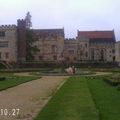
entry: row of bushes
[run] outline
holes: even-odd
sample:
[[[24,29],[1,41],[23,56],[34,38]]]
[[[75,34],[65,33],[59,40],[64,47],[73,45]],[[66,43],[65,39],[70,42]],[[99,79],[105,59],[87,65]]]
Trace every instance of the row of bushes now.
[[[21,68],[56,68],[61,67],[62,64],[61,63],[53,62],[25,62],[23,63],[18,63],[16,67]]]
[[[95,67],[102,68],[110,68],[117,67],[117,63],[113,62],[106,63],[104,62],[91,62],[93,61],[89,62],[79,62],[73,63],[63,62],[59,62],[55,61],[57,62],[49,61],[42,61],[40,62],[20,62],[15,64],[11,64],[12,67],[15,68],[56,68],[65,67],[72,66],[74,65],[75,67],[82,68],[97,68]],[[2,69],[6,68],[5,63],[4,65],[1,61],[0,66],[1,70]]]
[[[105,76],[99,78],[103,78],[101,79],[103,80],[108,84],[112,86],[118,88],[116,89],[120,91],[120,74],[115,74],[117,75],[109,76],[103,77]],[[93,76],[89,77],[91,76],[87,77],[86,78],[86,79],[94,81],[92,80],[96,79],[96,75],[95,77]],[[99,77],[98,75],[97,77]]]
[[[0,77],[0,81],[4,81],[6,78],[4,77]]]
[[[86,67],[90,68],[94,68],[98,67],[103,68],[110,68],[117,67],[117,63],[113,62],[108,63],[100,62],[91,62],[83,63],[79,62],[73,63],[69,63],[61,62],[63,63],[59,62],[48,61],[44,62],[26,62],[18,63],[17,66],[19,68],[42,68],[46,67],[44,68],[49,67],[55,68],[64,67],[73,66],[73,65],[79,68],[86,68]]]
[[[6,72],[8,73],[17,72],[40,72],[38,71],[43,72],[52,71],[54,69],[52,68],[18,68],[14,69],[1,69],[0,72],[4,72],[2,73]]]
[[[5,64],[2,63],[4,62],[0,62],[0,69],[5,69],[6,68]]]
[[[113,86],[118,86],[119,83],[120,85],[120,81],[117,81],[113,79],[108,78],[110,79],[105,79],[103,80]]]
[[[104,81],[113,86],[117,87],[118,90],[120,90],[120,74],[116,74],[110,77],[104,78]]]

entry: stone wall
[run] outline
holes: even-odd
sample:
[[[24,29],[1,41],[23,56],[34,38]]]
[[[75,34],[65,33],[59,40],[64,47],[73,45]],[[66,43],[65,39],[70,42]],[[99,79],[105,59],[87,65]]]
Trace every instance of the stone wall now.
[[[14,25],[3,25],[1,26],[0,27],[0,59],[1,61],[5,61],[10,63],[17,62],[17,27]]]
[[[112,62],[116,59],[114,58],[115,56],[115,47],[114,43],[101,43],[97,44],[91,44],[90,47],[90,60],[101,61],[108,62]],[[93,57],[94,55],[94,59]]]
[[[78,47],[78,41],[74,39],[67,39],[69,40],[65,40],[64,54],[65,61],[70,62],[68,63],[73,63],[77,61],[78,61],[78,57],[77,53]]]
[[[38,47],[37,48],[40,50],[34,55],[34,60],[37,61],[59,61],[63,51],[64,47],[64,35],[62,35],[58,33],[56,33],[57,30],[50,34],[51,33],[47,34],[46,32],[45,37],[43,33],[41,36],[41,32],[44,32],[40,30],[38,34],[38,39],[39,37],[38,41],[37,41],[33,44]],[[35,33],[37,34],[36,31]],[[64,31],[63,32],[64,34]]]
[[[23,19],[20,20],[20,18],[17,22],[17,32],[18,38],[16,39],[18,39],[17,43],[18,47],[18,55],[17,58],[18,56],[18,61],[21,62],[27,61],[26,60],[26,21]]]
[[[116,55],[115,53],[116,58],[116,62],[119,62],[120,64],[120,41],[118,42],[116,42],[115,47],[116,52],[115,50]]]
[[[78,41],[78,60],[81,61],[89,61],[90,60],[90,56],[89,45],[89,39],[85,38],[79,38]]]
[[[83,36],[79,37],[78,35],[76,39],[65,39],[64,36],[64,29],[40,29],[36,30],[33,30],[35,34],[38,39],[34,44],[39,50],[38,52],[34,54],[33,62],[34,61],[56,61],[58,62],[62,60],[62,57],[66,62],[70,63],[79,62],[86,62],[95,61],[100,62],[98,61],[110,62],[114,62],[116,57],[116,62],[120,62],[120,42],[116,42],[116,48],[115,47],[115,41],[111,42],[105,39],[100,40],[93,42],[92,43],[90,39]],[[0,60],[9,62],[26,61],[26,33],[25,20],[18,20],[18,26],[12,25],[4,25],[0,26]],[[115,54],[115,48],[116,52]]]

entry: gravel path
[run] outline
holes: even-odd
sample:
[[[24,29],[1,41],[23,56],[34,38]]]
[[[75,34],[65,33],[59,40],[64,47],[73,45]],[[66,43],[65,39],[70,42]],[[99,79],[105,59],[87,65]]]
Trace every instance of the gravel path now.
[[[85,75],[88,76],[96,76],[109,75],[113,73],[110,72],[96,72],[96,74],[90,75]]]
[[[18,86],[0,92],[0,116],[0,120],[33,120],[33,119],[38,113],[46,104],[50,99],[57,89],[65,82],[65,78],[69,78],[65,76],[44,76],[40,79],[36,80],[22,84]],[[3,110],[5,114],[6,112],[6,111],[10,112],[6,115],[7,116],[1,115]],[[19,113],[16,112],[20,111],[19,112]],[[16,110],[19,109],[21,110]],[[6,108],[7,110],[5,110]],[[17,115],[18,114],[20,115]],[[14,115],[16,116],[13,116]]]
[[[34,76],[29,73],[31,72],[21,72],[19,73],[14,73],[14,75],[19,76]]]

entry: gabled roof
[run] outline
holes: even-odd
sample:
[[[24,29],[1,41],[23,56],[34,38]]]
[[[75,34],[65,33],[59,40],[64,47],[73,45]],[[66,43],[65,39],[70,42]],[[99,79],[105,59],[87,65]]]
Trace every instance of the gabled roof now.
[[[113,29],[112,31],[78,31],[78,37],[83,37],[91,39],[109,39],[107,40],[114,39],[115,41],[115,37]]]

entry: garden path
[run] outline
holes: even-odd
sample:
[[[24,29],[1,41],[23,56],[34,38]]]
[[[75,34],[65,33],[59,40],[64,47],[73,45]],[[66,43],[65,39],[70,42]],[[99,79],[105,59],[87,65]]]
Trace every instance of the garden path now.
[[[0,109],[7,109],[9,112],[7,116],[0,115],[0,120],[33,120],[33,119],[46,104],[50,99],[57,89],[59,89],[62,84],[67,80],[65,79],[69,77],[67,76],[44,76],[40,79],[36,80],[22,84],[18,86],[5,90],[0,92]],[[17,114],[17,111],[15,111],[15,116],[12,116],[12,115],[14,111],[13,109],[20,109],[18,117],[16,114]],[[26,73],[25,75],[27,75]]]

